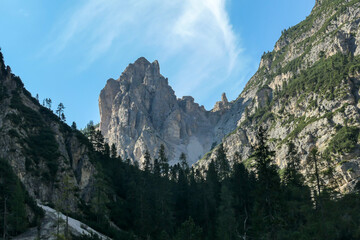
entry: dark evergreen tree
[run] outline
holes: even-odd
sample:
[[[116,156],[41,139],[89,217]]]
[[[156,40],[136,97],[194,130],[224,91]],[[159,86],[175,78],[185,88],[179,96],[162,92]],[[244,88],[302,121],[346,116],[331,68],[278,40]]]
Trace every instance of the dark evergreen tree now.
[[[255,159],[255,167],[257,175],[257,180],[258,182],[256,190],[256,199],[254,208],[255,218],[255,224],[256,234],[262,234],[269,239],[277,239],[277,229],[280,223],[279,215],[280,207],[280,196],[281,192],[280,185],[280,179],[277,170],[277,166],[273,162],[274,152],[270,150],[266,143],[267,140],[266,135],[266,130],[262,127],[260,127],[257,133],[257,144],[252,155]]]
[[[205,214],[204,230],[208,236],[209,239],[216,239],[216,216],[217,212],[216,212],[219,201],[220,193],[220,186],[218,174],[215,165],[214,161],[211,161],[209,165],[208,170],[206,174],[205,188],[204,197],[205,197],[204,202],[204,216]]]
[[[321,190],[321,179],[319,167],[320,162],[318,156],[318,151],[316,147],[313,147],[311,150],[307,160],[308,165],[312,167],[307,169],[310,178],[310,182],[312,183],[315,190],[314,192],[314,196],[316,209],[320,208],[321,202],[320,198]]]
[[[166,156],[165,150],[165,146],[162,144],[161,143],[158,155],[158,157],[161,173],[163,176],[168,177],[169,171],[169,167],[168,158]]]
[[[217,228],[217,239],[232,240],[239,239],[238,233],[237,230],[237,225],[235,217],[235,212],[233,206],[234,201],[233,198],[231,190],[228,187],[226,183],[223,183],[221,189],[221,195],[219,207],[218,212],[216,230]]]
[[[143,169],[144,171],[149,173],[150,172],[152,171],[152,167],[151,158],[150,154],[148,150],[146,150],[144,156]]]
[[[240,235],[241,235],[243,239],[247,239],[247,234],[248,234],[251,211],[253,206],[252,204],[253,202],[252,189],[255,185],[255,179],[251,178],[250,174],[242,163],[236,162],[233,167],[233,172],[231,178],[231,188],[233,192],[234,196],[235,215],[237,219],[238,227],[238,231]]]
[[[179,159],[182,170],[188,170],[189,167],[185,153],[182,152]]]
[[[59,103],[58,107],[57,107],[56,111],[55,111],[59,118],[60,120],[61,118],[65,108],[63,104],[64,103]]]
[[[230,168],[229,162],[227,158],[226,153],[222,142],[217,149],[216,152],[216,156],[215,163],[218,169],[218,172],[220,179],[224,179],[228,177],[229,176]]]
[[[194,221],[190,216],[189,219],[182,223],[177,232],[174,240],[200,240],[201,238],[202,233],[202,229],[198,226],[197,227]]]
[[[153,174],[154,172],[155,177],[160,177],[161,171],[160,165],[158,159],[156,159],[158,158],[154,159]]]
[[[61,113],[61,115],[60,120],[64,122],[66,122],[66,117],[64,113]]]
[[[76,122],[73,121],[71,126],[72,130],[77,130],[77,126]]]
[[[114,159],[117,157],[117,152],[115,144],[113,143],[111,146],[110,153],[110,157]]]

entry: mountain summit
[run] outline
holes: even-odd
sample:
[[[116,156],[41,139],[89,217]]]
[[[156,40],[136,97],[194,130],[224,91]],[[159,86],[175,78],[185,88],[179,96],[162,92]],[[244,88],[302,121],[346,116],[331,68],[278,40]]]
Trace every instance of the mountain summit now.
[[[320,156],[327,159],[329,164],[324,163],[323,171],[330,166],[335,169],[333,178],[327,180],[344,189],[353,187],[360,175],[359,143],[360,121],[359,109],[360,53],[359,43],[360,39],[360,1],[340,1],[318,0],[310,15],[298,25],[283,31],[272,52],[264,53],[258,70],[235,101],[229,102],[224,94],[221,101],[217,102],[212,111],[207,111],[194,102],[192,97],[177,99],[167,80],[160,74],[158,62],[150,63],[142,57],[128,66],[118,80],[109,79],[100,95],[101,131],[110,143],[114,143],[122,156],[140,160],[147,148],[155,158],[160,144],[165,145],[174,164],[182,151],[186,154],[191,164],[203,157],[196,165],[206,167],[215,154],[213,147],[222,142],[227,151],[228,159],[232,160],[236,152],[245,161],[251,165],[252,146],[256,141],[256,132],[260,125],[267,129],[271,149],[276,152],[276,161],[280,167],[286,166],[289,144],[295,146],[295,151],[301,162],[302,170],[306,171],[308,158],[312,149],[317,149]]]
[[[159,63],[155,61],[151,63],[142,57],[129,65],[117,80],[109,79],[106,85],[100,94],[99,101],[100,114],[101,116],[100,129],[104,136],[110,144],[115,144],[119,154],[124,158],[129,158],[135,160],[141,160],[146,150],[149,150],[152,156],[155,157],[161,144],[165,145],[171,162],[175,163],[183,151],[186,154],[190,163],[194,163],[208,151],[216,138],[215,133],[216,124],[220,118],[220,114],[215,112],[206,111],[203,106],[199,106],[192,97],[186,96],[178,100],[173,90],[168,84],[168,79],[164,78],[160,73]],[[219,105],[219,109],[228,104],[225,94],[223,97],[223,104]]]

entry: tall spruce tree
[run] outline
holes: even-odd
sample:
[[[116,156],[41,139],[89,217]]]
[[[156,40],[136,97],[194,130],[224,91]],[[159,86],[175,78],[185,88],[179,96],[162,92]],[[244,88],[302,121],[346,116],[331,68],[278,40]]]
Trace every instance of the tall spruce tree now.
[[[221,189],[220,205],[219,205],[217,217],[217,223],[216,228],[217,232],[217,239],[230,240],[234,240],[238,239],[237,225],[235,217],[235,212],[233,206],[234,201],[233,198],[231,190],[228,187],[226,183],[223,183]]]
[[[215,164],[216,164],[218,171],[218,172],[220,179],[224,179],[228,177],[229,176],[230,168],[229,162],[227,158],[226,153],[222,142],[217,149],[216,152]]]
[[[280,196],[280,179],[277,170],[278,170],[277,166],[273,163],[274,151],[271,151],[267,145],[266,131],[261,125],[257,133],[257,144],[252,155],[255,159],[255,167],[257,175],[257,180],[258,182],[256,190],[256,201],[254,210],[256,217],[256,227],[258,230],[257,234],[263,234],[270,239],[277,239],[276,233],[279,222]]]
[[[112,143],[110,150],[110,157],[114,159],[117,157],[117,152],[116,147],[114,143]]]
[[[152,167],[151,158],[149,151],[146,149],[144,156],[143,167],[142,167],[144,171],[148,173],[152,171]]]
[[[168,177],[169,173],[169,168],[168,157],[167,159],[165,151],[165,147],[162,143],[160,146],[160,148],[158,154],[159,163],[160,167],[161,173],[163,176]]]

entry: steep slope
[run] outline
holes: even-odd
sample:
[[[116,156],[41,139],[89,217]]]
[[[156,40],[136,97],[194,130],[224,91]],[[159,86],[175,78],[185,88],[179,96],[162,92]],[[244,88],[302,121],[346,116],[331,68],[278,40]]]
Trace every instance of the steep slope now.
[[[285,166],[289,143],[293,142],[304,169],[311,150],[316,147],[322,157],[327,159],[328,165],[336,166],[336,176],[333,177],[339,186],[352,186],[360,175],[358,154],[359,150],[358,140],[359,126],[359,75],[360,51],[358,47],[360,39],[360,4],[358,0],[318,0],[309,16],[303,21],[290,29],[284,30],[273,51],[264,54],[261,59],[259,69],[236,100],[229,103],[224,96],[222,102],[217,103],[212,111],[206,111],[193,102],[191,97],[176,99],[173,90],[169,87],[166,79],[160,75],[158,62],[150,63],[142,58],[129,66],[118,80],[110,79],[100,95],[101,130],[110,143],[115,144],[121,156],[141,160],[146,148],[155,157],[159,144],[165,144],[174,163],[181,152],[185,152],[193,163],[216,143],[224,142],[228,157],[232,161],[235,152],[239,152],[243,160],[249,159],[255,140],[256,130],[262,125],[268,129],[269,143],[276,152],[276,161],[281,168]],[[210,150],[197,165],[205,167],[214,156]]]
[[[195,163],[205,152],[209,151],[211,146],[216,139],[214,130],[222,112],[226,110],[229,104],[225,95],[214,111],[206,111],[203,106],[197,105],[192,97],[184,97],[181,99],[177,99],[172,89],[168,84],[168,80],[161,75],[159,65],[157,61],[150,63],[144,58],[139,58],[134,64],[130,64],[121,75],[119,80],[109,79],[106,85],[100,94],[99,101],[100,115],[101,117],[100,128],[104,136],[110,144],[115,144],[119,154],[124,158],[129,158],[135,160],[141,161],[146,149],[150,150],[151,155],[155,157],[161,144],[164,144],[169,153],[169,157],[172,163],[178,160],[181,153],[186,153],[190,164]]]
[[[92,147],[86,138],[78,131],[71,128],[63,122],[47,108],[43,107],[24,87],[20,78],[12,74],[9,66],[5,67],[2,53],[0,51],[0,159],[10,169],[6,170],[14,173],[26,191],[26,195],[33,200],[25,200],[36,207],[34,200],[55,206],[62,210],[66,209],[70,212],[78,211],[79,216],[78,206],[80,202],[89,203],[93,193],[96,170],[91,160],[92,156]],[[34,224],[39,224],[39,219],[33,219],[35,215],[26,209],[26,217]],[[1,205],[0,209],[4,212],[4,196],[0,196]],[[9,195],[14,194],[14,189],[9,189]],[[0,182],[8,180],[1,175]],[[20,231],[14,231],[7,234],[14,234]]]
[[[360,51],[360,2],[356,0],[350,1],[325,0],[317,2],[310,15],[302,22],[288,30],[284,30],[273,51],[264,54],[257,72],[248,83],[233,106],[248,104],[245,110],[236,121],[237,128],[222,140],[230,160],[238,151],[245,161],[251,154],[251,146],[256,142],[255,133],[260,124],[268,129],[269,143],[276,154],[276,161],[280,167],[284,167],[286,163],[289,141],[294,143],[296,152],[301,160],[301,164],[305,170],[310,165],[306,162],[312,149],[316,146],[322,159],[328,159],[323,167],[323,171],[329,166],[336,167],[335,175],[326,180],[344,188],[353,186],[360,176],[359,139],[360,122],[359,107]],[[205,165],[214,157],[214,153],[210,153],[199,165]],[[223,119],[230,119],[231,110]],[[245,163],[250,164],[251,159]]]

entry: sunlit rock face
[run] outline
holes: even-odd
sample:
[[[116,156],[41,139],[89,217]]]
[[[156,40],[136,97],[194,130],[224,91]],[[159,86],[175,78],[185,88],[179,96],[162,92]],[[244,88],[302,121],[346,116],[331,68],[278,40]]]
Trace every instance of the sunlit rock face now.
[[[194,102],[194,98],[187,96],[178,99],[173,90],[168,84],[168,80],[161,75],[158,61],[151,63],[144,58],[140,58],[133,63],[129,65],[117,80],[109,79],[100,94],[99,104],[101,119],[100,128],[104,136],[110,144],[115,144],[119,155],[124,158],[129,158],[136,161],[142,161],[143,155],[147,148],[153,157],[157,157],[157,152],[161,144],[165,145],[171,163],[177,163],[180,154],[184,152],[187,156],[189,163],[194,163],[208,151],[216,138],[215,133],[216,125],[224,111],[229,108],[229,104],[224,94],[222,101],[217,104],[216,111],[208,111],[202,106]]]
[[[77,193],[72,194],[69,198],[69,206],[71,210],[76,210],[80,199],[86,202],[90,201],[92,191],[93,187],[94,177],[97,171],[90,161],[89,146],[84,143],[80,133],[72,129],[62,122],[48,109],[42,106],[24,87],[19,77],[12,74],[9,65],[6,68],[0,52],[0,158],[8,162],[25,187],[30,196],[43,202],[55,202],[61,197],[64,179],[77,189]]]
[[[158,61],[151,63],[142,58],[129,65],[118,80],[110,79],[101,93],[99,101],[101,117],[100,129],[110,144],[114,143],[120,155],[141,162],[144,153],[147,148],[155,158],[160,144],[165,144],[172,164],[176,162],[181,152],[186,154],[191,163],[196,163],[196,167],[205,169],[210,161],[215,158],[215,152],[211,148],[222,142],[227,150],[228,159],[231,163],[236,152],[250,166],[249,158],[256,140],[256,132],[260,125],[267,129],[269,147],[275,151],[275,162],[282,168],[286,167],[288,159],[287,155],[289,142],[293,143],[304,174],[308,166],[307,161],[310,152],[315,146],[319,151],[319,155],[330,154],[331,164],[335,170],[333,178],[325,180],[325,184],[336,185],[343,191],[351,189],[360,177],[359,142],[357,133],[360,127],[359,102],[360,68],[355,66],[360,66],[360,2],[347,0],[340,2],[326,0],[317,0],[309,17],[294,27],[283,31],[282,35],[275,45],[274,50],[263,55],[258,70],[249,81],[243,91],[236,100],[229,102],[224,94],[211,111],[207,111],[194,102],[192,97],[177,99],[167,81],[160,73]],[[351,146],[343,151],[336,150],[335,143],[343,138],[347,136],[353,136]]]
[[[359,64],[360,60],[360,2],[345,0],[340,2],[325,0],[317,0],[314,8],[306,20],[291,28],[283,31],[282,35],[275,45],[274,50],[263,55],[258,70],[248,83],[236,101],[230,103],[230,109],[234,109],[234,105],[243,106],[247,104],[246,110],[240,111],[240,115],[232,117],[233,110],[225,114],[224,122],[229,120],[237,122],[237,128],[222,139],[230,162],[235,152],[239,152],[242,159],[250,167],[252,162],[247,160],[252,152],[251,148],[256,142],[256,131],[260,125],[267,129],[268,137],[268,144],[275,153],[275,161],[282,168],[287,165],[288,157],[289,141],[295,145],[296,154],[299,158],[303,172],[312,171],[307,161],[311,151],[315,146],[319,151],[319,158],[323,159],[329,155],[329,164],[322,162],[322,168],[326,171],[330,166],[335,170],[331,178],[325,178],[324,184],[336,186],[342,191],[346,191],[352,188],[360,178],[359,137],[358,133],[360,129],[359,100],[360,72]],[[198,163],[198,167],[206,167],[210,160],[215,157],[215,150],[202,161]]]

